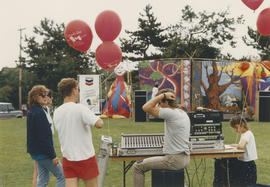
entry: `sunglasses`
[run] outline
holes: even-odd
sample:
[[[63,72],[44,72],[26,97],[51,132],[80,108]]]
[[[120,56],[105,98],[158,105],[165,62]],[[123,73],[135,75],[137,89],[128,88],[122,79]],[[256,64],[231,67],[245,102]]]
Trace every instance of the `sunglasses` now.
[[[43,98],[44,98],[48,95],[44,93],[43,93],[38,96],[41,96]]]
[[[53,96],[49,93],[47,96],[50,98],[53,98]]]

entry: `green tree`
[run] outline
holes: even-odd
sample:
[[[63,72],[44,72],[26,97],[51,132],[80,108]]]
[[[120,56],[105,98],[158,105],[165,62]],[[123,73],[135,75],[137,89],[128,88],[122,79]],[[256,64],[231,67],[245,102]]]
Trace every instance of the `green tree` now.
[[[0,101],[7,102],[11,102],[17,109],[18,105],[18,85],[19,87],[18,80],[19,74],[17,68],[10,68],[4,67],[0,72]]]
[[[18,101],[19,95],[18,91],[19,83],[19,72],[18,68],[3,68],[0,72],[0,101],[13,103],[14,107],[18,109]],[[36,82],[36,78],[34,74],[25,69],[23,69],[22,74],[22,103],[25,104],[27,103],[27,96],[28,92],[35,83]]]
[[[243,19],[242,16],[235,18],[229,17],[229,11],[227,10],[221,12],[215,13],[217,12],[208,13],[205,11],[195,13],[189,5],[182,9],[182,14],[181,18],[177,24],[168,27],[168,34],[169,46],[162,50],[165,57],[189,57],[191,56],[199,58],[217,58],[222,56],[221,51],[218,47],[226,43],[228,43],[231,47],[235,47],[236,42],[233,33],[235,30],[235,25],[243,23]]]
[[[127,38],[120,38],[122,53],[131,60],[137,60],[156,59],[161,58],[162,54],[161,49],[168,45],[166,33],[166,28],[163,28],[161,24],[157,19],[154,14],[152,10],[152,6],[148,4],[143,11],[144,12],[139,14],[138,23],[138,29],[134,31],[124,30],[128,36]],[[132,72],[132,80],[133,90],[136,90],[140,89],[139,80],[139,74],[136,70],[136,72]]]
[[[9,99],[12,93],[12,87],[8,85],[4,85],[6,86],[0,87],[0,98],[1,102],[7,102],[11,101]]]
[[[126,30],[125,32],[128,34],[128,38],[120,38],[122,51],[127,54],[131,60],[135,60],[159,58],[161,57],[161,54],[160,49],[167,45],[167,41],[166,43],[167,38],[165,34],[164,35],[165,28],[162,28],[161,23],[157,21],[157,19],[152,11],[152,7],[151,5],[147,5],[144,10],[144,13],[140,13],[139,15],[138,22],[138,30],[134,31],[130,31]]]
[[[26,37],[25,40],[27,45],[24,49],[24,51],[28,56],[23,64],[25,69],[30,73],[37,79],[33,80],[33,85],[38,84],[44,84],[55,92],[55,97],[56,103],[61,103],[61,97],[57,93],[57,84],[62,78],[69,77],[77,78],[77,74],[82,74],[99,73],[98,67],[93,59],[94,57],[94,53],[86,53],[80,52],[76,50],[69,46],[65,39],[64,34],[65,24],[57,24],[53,21],[46,19],[41,20],[40,26],[33,27],[34,36]]]
[[[253,48],[258,50],[258,54],[260,55],[262,60],[266,60],[270,59],[270,37],[268,36],[261,36],[258,31],[253,29],[250,27],[248,27],[248,35],[242,37],[243,40],[246,45],[249,46],[253,47]]]

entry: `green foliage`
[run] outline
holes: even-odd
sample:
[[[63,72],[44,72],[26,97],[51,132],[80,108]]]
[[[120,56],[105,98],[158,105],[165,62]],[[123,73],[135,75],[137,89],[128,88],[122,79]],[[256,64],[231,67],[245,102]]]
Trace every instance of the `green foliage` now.
[[[24,67],[27,71],[32,73],[35,78],[32,82],[32,86],[36,84],[42,84],[46,86],[54,91],[57,104],[61,103],[61,98],[57,92],[57,83],[63,78],[67,77],[71,77],[76,79],[78,74],[89,74],[94,72],[97,73],[97,67],[93,59],[95,54],[91,53],[89,54],[80,52],[70,47],[67,43],[64,37],[64,31],[65,27],[64,24],[55,24],[54,21],[44,18],[41,22],[39,27],[34,27],[34,31],[35,35],[30,37],[25,37],[25,42],[27,43],[27,47],[24,48],[25,53],[28,55],[28,59],[23,63]]]
[[[19,76],[19,72],[17,68],[3,68],[1,72],[0,70],[0,102],[3,101],[8,102],[12,102],[15,108],[18,108],[18,98]]]
[[[165,29],[161,27],[161,23],[157,21],[157,19],[152,11],[152,7],[151,5],[147,5],[144,10],[144,13],[140,13],[140,17],[138,19],[138,30],[134,31],[130,31],[126,30],[125,32],[128,34],[129,38],[120,38],[121,44],[121,48],[124,53],[132,55],[130,58],[137,59],[150,59],[154,57],[159,58],[160,54],[159,49],[168,45],[167,44],[166,40],[168,39],[164,33]],[[151,52],[150,49],[152,47],[157,51],[155,52]]]
[[[10,102],[13,103],[14,107],[18,109],[18,103],[19,93],[18,89],[19,85],[19,72],[18,68],[3,68],[0,72],[0,86],[1,84],[0,91],[0,101]],[[28,92],[36,82],[37,78],[36,80],[35,74],[32,73],[25,69],[23,69],[22,74],[22,83],[21,81],[22,89],[22,104],[26,104],[27,102],[27,96]]]
[[[18,87],[18,80],[19,76],[18,69],[12,68],[3,68],[1,72],[0,73],[0,81],[1,85],[7,85],[11,81],[13,80],[12,84],[10,85],[15,86],[17,85]]]
[[[244,23],[242,15],[236,18],[229,16],[229,10],[225,10],[220,12],[211,12],[201,11],[197,13],[193,11],[191,7],[187,5],[181,10],[182,14],[178,23],[172,25],[167,28],[163,27],[154,15],[151,5],[147,5],[144,10],[144,12],[140,14],[138,21],[138,29],[134,31],[125,30],[129,38],[120,38],[122,51],[128,55],[130,59],[138,59],[142,60],[147,59],[170,58],[187,58],[191,57],[202,58],[217,58],[226,57],[231,58],[229,54],[223,55],[218,47],[227,42],[231,47],[235,47],[236,42],[234,35],[236,25]]]
[[[165,57],[185,57],[189,58],[191,56],[199,58],[216,58],[221,56],[220,48],[215,47],[222,45],[226,42],[230,44],[233,47],[235,47],[236,42],[235,42],[233,33],[235,30],[235,25],[243,23],[243,18],[241,17],[235,18],[229,17],[229,11],[227,10],[221,12],[215,13],[217,12],[208,13],[205,11],[195,13],[190,6],[186,6],[182,11],[182,15],[180,20],[177,24],[173,25],[168,28],[168,33],[169,46],[162,50]]]
[[[248,27],[248,36],[243,36],[242,38],[244,42],[247,46],[252,46],[253,48],[258,50],[258,54],[260,54],[262,60],[269,60],[270,58],[270,37],[268,36],[261,36],[257,30],[254,30],[250,27]],[[248,56],[247,58],[250,60],[250,59]]]
[[[12,93],[12,87],[11,87],[7,85],[6,85],[0,88],[0,101],[3,102],[9,102],[9,99]]]
[[[23,69],[22,72],[22,103],[24,104],[28,103],[27,102],[28,93],[35,84],[37,84],[37,79],[38,81],[37,75],[35,73],[31,72],[27,69]]]

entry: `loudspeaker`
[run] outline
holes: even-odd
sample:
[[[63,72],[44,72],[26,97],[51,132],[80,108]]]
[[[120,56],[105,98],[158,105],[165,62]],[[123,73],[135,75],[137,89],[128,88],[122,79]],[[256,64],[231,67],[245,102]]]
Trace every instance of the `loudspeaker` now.
[[[146,103],[146,91],[144,90],[135,90],[135,108],[134,106],[135,110],[135,122],[142,122],[146,121],[146,113],[142,110],[142,106]]]
[[[184,169],[178,170],[173,170],[157,169],[153,169],[152,172],[152,187],[184,187]]]
[[[259,121],[262,122],[270,122],[270,113],[269,109],[270,105],[270,91],[259,91],[259,112],[258,110],[259,116]]]

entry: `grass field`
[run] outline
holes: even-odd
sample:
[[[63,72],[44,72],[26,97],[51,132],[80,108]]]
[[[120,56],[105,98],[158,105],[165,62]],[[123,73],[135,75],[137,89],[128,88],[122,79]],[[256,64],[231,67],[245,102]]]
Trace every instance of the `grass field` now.
[[[33,163],[26,151],[26,119],[9,119],[7,120],[0,120],[0,148],[1,152],[0,157],[0,187],[31,187],[33,168]],[[145,133],[158,133],[163,132],[163,123],[159,122],[141,122],[134,123],[132,119],[104,119],[105,124],[102,129],[92,129],[93,136],[96,153],[98,152],[101,135],[108,135],[118,142],[120,142],[121,133],[129,134],[134,133],[142,134]],[[270,162],[270,142],[268,138],[270,135],[270,123],[248,122],[255,136],[256,140],[258,155],[259,159],[256,161],[258,172],[258,183],[263,184],[270,184],[270,172],[269,168]],[[212,182],[214,177],[214,159],[207,159],[203,160],[197,159],[191,160],[188,170],[190,181],[193,187],[203,186],[207,187],[212,186]],[[122,186],[122,163],[109,160],[105,178],[104,187],[118,187]],[[223,122],[223,132],[226,144],[239,142],[239,136],[229,127],[228,122]],[[57,134],[56,133],[54,138],[56,151],[59,158],[61,157]],[[130,170],[127,175],[127,181],[126,183],[128,187],[132,186],[132,173]],[[151,186],[151,174],[149,171],[146,176],[146,187]],[[55,178],[51,176],[50,184],[48,186],[55,186]],[[199,165],[200,167],[196,173],[195,171]],[[187,184],[188,184],[187,175],[185,174]],[[81,182],[79,186],[83,186]]]

